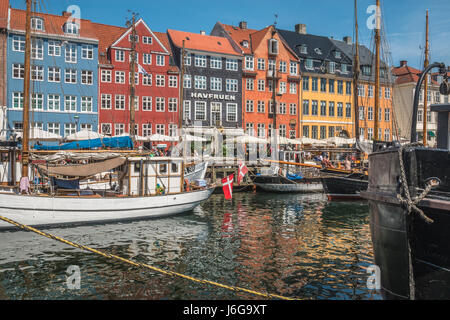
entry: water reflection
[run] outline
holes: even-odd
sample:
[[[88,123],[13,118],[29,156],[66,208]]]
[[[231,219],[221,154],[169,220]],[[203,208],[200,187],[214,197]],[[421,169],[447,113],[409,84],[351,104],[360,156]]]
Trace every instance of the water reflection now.
[[[320,299],[380,299],[379,295],[366,288],[367,275],[363,268],[373,263],[368,222],[368,206],[363,203],[327,203],[325,195],[279,195],[243,193],[235,195],[233,201],[226,201],[223,196],[217,195],[190,214],[166,219],[107,225],[49,230],[56,235],[137,261],[200,278],[251,289],[294,297]],[[235,293],[223,289],[202,285],[109,261],[105,259],[32,234],[20,232],[0,233],[0,298],[63,299],[261,299],[242,293]],[[66,270],[69,265],[80,265],[82,289],[74,291],[66,289],[65,282],[67,277]]]

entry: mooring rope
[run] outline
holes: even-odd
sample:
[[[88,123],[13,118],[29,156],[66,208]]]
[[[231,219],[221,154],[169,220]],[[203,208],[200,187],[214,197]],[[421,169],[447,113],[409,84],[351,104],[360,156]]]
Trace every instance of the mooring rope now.
[[[189,276],[179,273],[165,270],[146,264],[132,261],[128,259],[115,255],[107,253],[91,248],[87,246],[78,244],[59,237],[39,230],[34,228],[17,222],[2,216],[0,216],[0,220],[2,220],[21,229],[29,231],[50,239],[60,242],[79,249],[84,250],[110,259],[117,260],[138,267],[147,269],[170,276],[186,279],[197,283],[206,284],[236,292],[243,292],[258,296],[272,299],[289,300],[300,300],[287,297],[268,293],[264,293],[244,288],[222,284],[212,281],[200,279]]]

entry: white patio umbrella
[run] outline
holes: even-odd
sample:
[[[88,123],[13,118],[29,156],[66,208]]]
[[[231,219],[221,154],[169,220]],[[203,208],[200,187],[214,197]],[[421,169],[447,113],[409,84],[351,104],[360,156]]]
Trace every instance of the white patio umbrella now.
[[[355,144],[356,143],[356,139],[350,139],[339,137],[334,137],[326,139],[327,143],[337,145],[335,146],[340,146],[344,145]]]
[[[159,134],[155,134],[148,137],[146,141],[157,142],[175,142],[179,141],[179,137],[173,136],[168,136]]]
[[[278,136],[277,139],[278,144],[283,145],[290,145],[288,144],[295,145],[300,145],[301,143],[301,142],[297,140],[291,139],[284,137]]]
[[[298,140],[300,142],[304,145],[327,145],[327,142],[324,140],[319,140],[305,137]]]
[[[194,142],[207,142],[208,140],[204,138],[198,136],[188,135],[183,135],[182,138],[183,141]]]
[[[61,136],[57,134],[51,133],[38,128],[32,128],[29,133],[29,138],[30,140],[51,141],[57,141],[62,140],[62,136]],[[23,138],[23,132],[17,132],[17,137]]]
[[[136,136],[138,135],[134,136],[134,141],[143,142],[149,141],[148,138],[149,137]],[[124,133],[118,136],[115,137],[129,137],[131,136],[127,133]]]
[[[229,140],[235,142],[233,143],[250,144],[268,144],[269,142],[268,140],[247,135],[243,135]]]
[[[99,133],[89,130],[82,130],[66,137],[66,140],[71,141],[93,140],[97,139],[101,139],[105,137],[105,136]]]

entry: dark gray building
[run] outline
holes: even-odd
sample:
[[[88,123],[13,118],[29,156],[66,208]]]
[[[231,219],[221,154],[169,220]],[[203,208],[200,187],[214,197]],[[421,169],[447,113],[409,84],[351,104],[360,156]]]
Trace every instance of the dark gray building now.
[[[172,47],[175,63],[183,72],[182,90],[183,112],[183,127],[212,127],[228,129],[242,128],[242,63],[243,55],[235,49],[227,39],[220,37],[210,36],[203,33],[198,34],[172,30],[168,30],[169,39]],[[184,52],[184,60],[182,64],[182,52]]]

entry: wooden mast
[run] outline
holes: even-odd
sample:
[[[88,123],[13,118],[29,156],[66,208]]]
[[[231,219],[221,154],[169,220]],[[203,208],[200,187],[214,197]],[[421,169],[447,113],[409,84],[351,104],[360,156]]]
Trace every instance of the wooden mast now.
[[[136,34],[135,23],[136,18],[133,12],[132,23],[132,33],[131,48],[130,71],[130,116],[130,135],[134,144],[136,135],[135,128],[135,90],[136,84],[135,80],[136,60]]]
[[[424,88],[424,103],[423,124],[423,143],[426,148],[427,145],[427,135],[428,137],[427,128],[427,124],[428,102],[428,85],[429,75],[427,75],[425,79]],[[429,13],[427,9],[426,18],[426,41],[425,50],[424,71],[429,65]]]
[[[355,131],[355,135],[356,141],[360,141],[359,118],[359,102],[358,85],[360,73],[359,50],[359,34],[358,36],[359,30],[358,21],[357,4],[357,0],[354,1],[355,11],[355,32],[356,36],[355,41],[354,69],[354,80],[353,82],[354,102],[355,124],[354,122]]]
[[[375,40],[376,49],[375,64],[375,94],[374,127],[374,141],[378,141],[380,137],[378,133],[379,129],[379,120],[380,98],[380,49],[381,39],[380,35],[381,27],[381,17],[380,0],[376,0],[377,13],[376,16]]]
[[[181,138],[181,131],[183,127],[184,109],[184,78],[185,72],[184,68],[185,60],[184,62],[185,56],[185,40],[183,40],[183,45],[181,53],[181,60],[180,67],[181,65],[180,82],[180,98],[179,111],[179,115],[178,126],[180,134],[180,140]]]
[[[29,133],[30,129],[29,120],[30,98],[30,74],[31,60],[30,62],[31,54],[31,12],[32,0],[26,0],[26,28],[25,41],[24,80],[23,107],[23,127],[22,150],[22,177],[28,177],[29,151]]]

